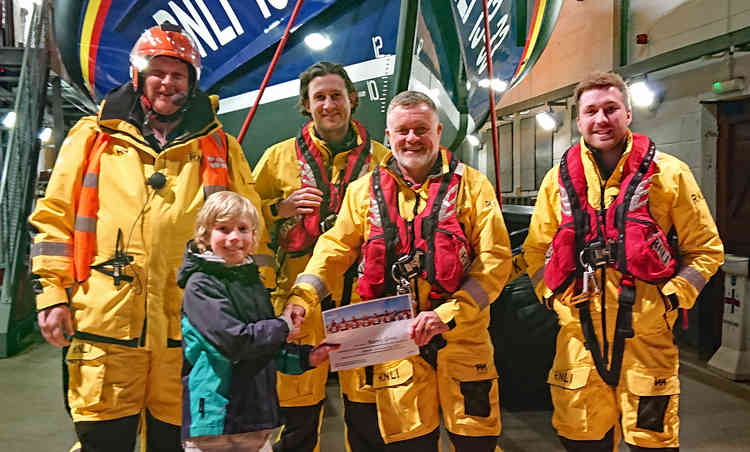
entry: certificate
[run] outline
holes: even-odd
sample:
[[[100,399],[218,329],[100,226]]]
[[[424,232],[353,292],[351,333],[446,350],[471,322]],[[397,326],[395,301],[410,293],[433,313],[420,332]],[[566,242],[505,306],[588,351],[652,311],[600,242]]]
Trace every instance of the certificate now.
[[[342,345],[339,349],[330,353],[330,369],[336,371],[372,365],[419,354],[419,348],[409,336],[409,328],[414,316],[409,295],[397,295],[323,311],[323,319],[326,336],[325,342]]]

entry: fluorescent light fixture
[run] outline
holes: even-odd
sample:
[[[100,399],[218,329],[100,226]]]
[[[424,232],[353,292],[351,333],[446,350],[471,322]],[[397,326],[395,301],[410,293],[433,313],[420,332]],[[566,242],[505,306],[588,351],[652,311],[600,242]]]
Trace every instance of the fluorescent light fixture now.
[[[16,113],[13,111],[9,111],[5,116],[2,121],[3,126],[7,128],[12,128],[15,126],[16,120]]]
[[[471,90],[471,83],[468,79],[466,82],[466,90],[469,91]]]
[[[308,35],[303,39],[305,43],[310,49],[318,51],[322,50],[330,46],[332,42],[327,36],[320,33],[315,32]]]
[[[479,138],[474,135],[469,134],[469,135],[466,136],[466,139],[471,146],[475,147],[479,145],[481,143],[480,142]]]
[[[551,131],[557,128],[557,122],[551,113],[545,111],[537,114],[536,117],[537,124],[543,129],[547,131]]]
[[[502,80],[496,78],[490,79],[485,78],[478,81],[478,85],[483,88],[492,88],[496,92],[503,92],[508,88],[508,83]]]
[[[42,0],[21,0],[18,2],[21,9],[25,9],[29,11],[32,11],[34,5],[40,5],[42,4]]]
[[[641,80],[630,85],[629,89],[631,97],[631,100],[634,106],[643,108],[652,106],[656,98],[654,91],[650,88],[646,82]]]
[[[44,127],[40,132],[38,136],[39,139],[44,143],[45,143],[49,142],[52,136],[52,129],[48,127]]]

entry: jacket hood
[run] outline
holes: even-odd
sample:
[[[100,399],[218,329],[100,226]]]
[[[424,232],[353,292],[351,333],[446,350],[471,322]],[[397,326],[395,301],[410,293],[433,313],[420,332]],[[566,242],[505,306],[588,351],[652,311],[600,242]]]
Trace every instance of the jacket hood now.
[[[224,260],[210,251],[201,253],[198,249],[193,240],[187,243],[183,258],[183,262],[178,271],[177,280],[179,287],[184,289],[191,275],[197,272],[207,273],[224,279],[239,280],[247,280],[253,282],[259,279],[258,269],[256,265],[249,256],[245,263],[233,266],[228,266]]]

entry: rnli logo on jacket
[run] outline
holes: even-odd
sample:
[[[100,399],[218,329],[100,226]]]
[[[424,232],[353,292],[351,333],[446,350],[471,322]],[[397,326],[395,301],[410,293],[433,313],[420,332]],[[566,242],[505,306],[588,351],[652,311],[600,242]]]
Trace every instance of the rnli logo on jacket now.
[[[569,372],[565,371],[555,371],[553,376],[554,380],[560,383],[564,383],[566,384],[571,382],[572,380],[572,376]]]
[[[83,354],[87,352],[88,350],[87,344],[79,343],[72,345],[70,353],[73,354]]]
[[[655,252],[660,261],[661,261],[662,265],[666,266],[670,263],[671,255],[666,245],[659,236],[655,232],[649,239],[651,249]]]
[[[390,371],[378,374],[378,379],[380,383],[386,382],[389,380],[395,380],[399,378],[399,373],[398,369],[394,369]]]

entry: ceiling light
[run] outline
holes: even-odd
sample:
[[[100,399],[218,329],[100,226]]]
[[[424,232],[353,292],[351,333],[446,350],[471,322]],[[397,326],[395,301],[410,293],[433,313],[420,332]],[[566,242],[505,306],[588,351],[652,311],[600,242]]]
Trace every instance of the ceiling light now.
[[[508,85],[505,81],[495,78],[491,80],[486,78],[485,79],[481,79],[478,83],[479,86],[483,88],[487,88],[491,87],[495,92],[503,92],[507,89]]]
[[[318,51],[326,48],[330,46],[332,42],[328,37],[320,33],[315,32],[308,35],[304,38],[304,42],[310,49]]]
[[[16,120],[16,113],[13,111],[9,111],[5,116],[2,121],[3,126],[7,128],[12,128],[15,126]]]
[[[470,135],[472,134],[466,136],[466,139],[470,145],[475,147],[479,145],[481,143],[480,142],[479,138],[474,135]]]
[[[648,85],[646,82],[641,80],[630,85],[629,89],[633,105],[637,107],[650,107],[654,103],[656,96],[652,89]]]
[[[40,5],[42,4],[42,0],[22,0],[18,2],[21,9],[25,9],[31,12],[34,6],[35,5]]]
[[[539,126],[543,129],[547,131],[554,131],[557,127],[557,121],[550,112],[544,111],[536,114],[536,120]]]

